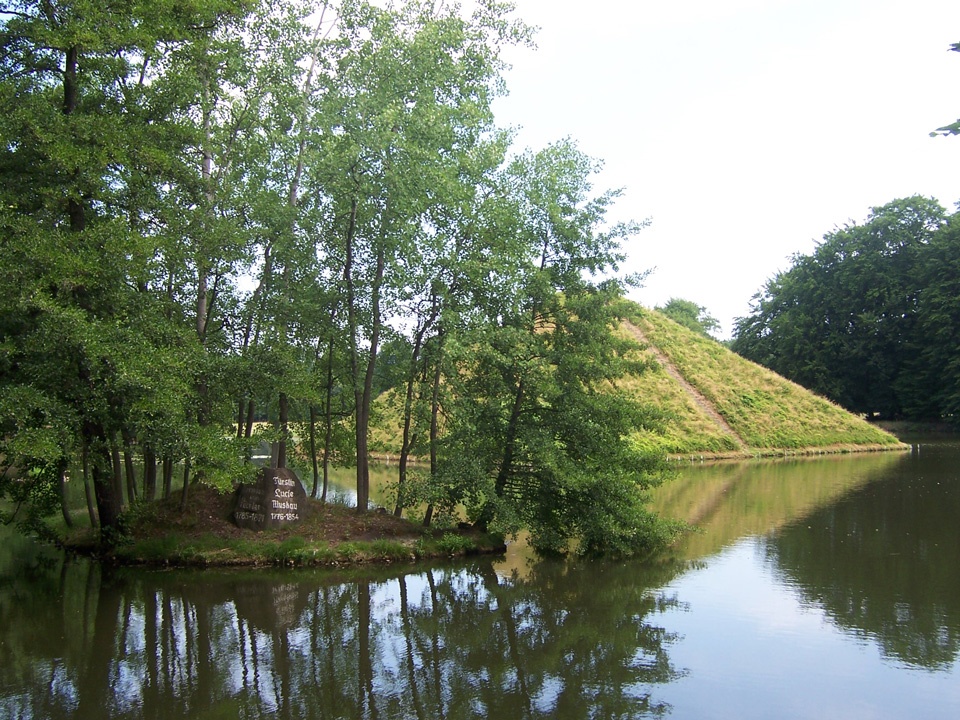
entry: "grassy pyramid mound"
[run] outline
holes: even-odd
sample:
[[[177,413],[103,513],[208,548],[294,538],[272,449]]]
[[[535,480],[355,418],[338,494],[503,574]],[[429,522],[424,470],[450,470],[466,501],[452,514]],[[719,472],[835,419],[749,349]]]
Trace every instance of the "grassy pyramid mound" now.
[[[741,357],[714,340],[699,335],[654,311],[635,306],[634,311],[621,327],[621,331],[637,340],[639,353],[649,361],[649,371],[625,379],[621,382],[660,411],[662,426],[638,433],[638,442],[674,455],[703,454],[735,457],[810,452],[836,452],[900,447],[899,441],[890,434],[771,371]]]

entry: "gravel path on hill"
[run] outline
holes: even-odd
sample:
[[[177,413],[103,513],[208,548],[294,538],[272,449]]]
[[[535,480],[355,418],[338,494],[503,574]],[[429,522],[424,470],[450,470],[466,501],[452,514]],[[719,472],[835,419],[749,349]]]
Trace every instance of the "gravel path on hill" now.
[[[698,390],[688,382],[669,358],[656,346],[650,343],[641,329],[628,321],[622,321],[625,327],[653,356],[669,375],[675,379],[694,404],[698,407],[725,433],[734,438],[741,447],[747,447],[747,443],[739,435],[726,421],[709,400]]]

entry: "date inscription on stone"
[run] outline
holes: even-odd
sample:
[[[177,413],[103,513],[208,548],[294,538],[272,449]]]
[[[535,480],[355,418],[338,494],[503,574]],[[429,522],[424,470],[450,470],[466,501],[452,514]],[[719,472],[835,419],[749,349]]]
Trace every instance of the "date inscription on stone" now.
[[[300,522],[308,511],[306,493],[296,474],[288,468],[262,468],[255,483],[242,485],[236,489],[233,522],[240,527],[255,530],[279,527]]]

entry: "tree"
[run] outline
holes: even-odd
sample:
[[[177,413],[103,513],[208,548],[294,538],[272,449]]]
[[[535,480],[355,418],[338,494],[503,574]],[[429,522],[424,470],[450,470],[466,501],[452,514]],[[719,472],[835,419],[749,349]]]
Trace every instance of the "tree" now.
[[[410,276],[417,259],[430,257],[429,245],[439,236],[433,221],[439,208],[463,191],[465,157],[491,127],[490,102],[499,89],[500,45],[522,40],[527,30],[503,18],[507,8],[492,2],[481,2],[471,19],[461,18],[459,8],[416,2],[384,9],[365,2],[344,2],[338,16],[336,69],[324,96],[315,139],[320,149],[307,170],[330,208],[323,238],[337,242],[322,247],[326,255],[342,262],[339,279],[343,289],[343,311],[355,412],[358,509],[365,512],[369,498],[368,466],[370,418],[380,348],[394,321],[402,325],[401,304],[411,291],[420,292],[420,279]]]
[[[957,302],[960,292],[960,217],[954,214],[946,225],[937,231],[923,250],[921,261],[916,264],[915,283],[920,290],[917,303],[916,322],[912,334],[905,342],[906,362],[896,382],[896,390],[903,399],[904,413],[909,417],[927,420],[947,419],[955,423],[960,419],[960,309]]]
[[[483,525],[533,528],[543,547],[556,549],[575,536],[585,549],[637,549],[654,536],[639,491],[659,476],[657,461],[635,453],[628,439],[644,410],[616,392],[616,378],[628,367],[627,346],[614,332],[624,280],[614,278],[622,241],[640,228],[635,223],[607,227],[605,216],[617,193],[592,194],[589,178],[597,166],[569,141],[508,160],[509,133],[496,129],[490,103],[503,89],[503,47],[529,41],[531,31],[496,0],[479,0],[467,16],[459,6],[415,0],[394,5],[352,0],[323,5],[323,13],[271,0],[160,4],[24,1],[6,5],[0,21],[0,98],[12,109],[0,117],[0,454],[5,465],[0,494],[16,496],[30,522],[55,507],[66,469],[79,460],[90,467],[104,537],[109,539],[126,501],[156,495],[158,462],[163,464],[163,494],[169,494],[175,461],[184,460],[183,505],[191,477],[227,490],[251,472],[247,452],[257,412],[275,422],[276,464],[284,465],[291,424],[301,422],[319,487],[320,463],[356,459],[359,512],[368,509],[370,430],[374,401],[387,377],[400,399],[403,440],[397,511],[404,509],[407,462],[414,452],[430,453],[430,474],[412,495],[439,509],[465,501]],[[135,483],[133,453],[144,459],[143,490]],[[342,449],[345,431],[352,431],[352,451]]]
[[[706,308],[691,301],[678,298],[671,298],[666,305],[654,308],[676,322],[704,336],[710,336],[712,332],[720,328],[719,322],[707,312]]]
[[[512,232],[504,232],[487,268],[490,291],[476,307],[477,314],[448,344],[452,369],[445,381],[452,386],[450,404],[444,409],[448,424],[430,500],[448,505],[464,503],[479,526],[506,529],[530,528],[533,543],[543,551],[565,552],[571,539],[578,539],[580,551],[630,554],[647,551],[664,541],[671,531],[645,511],[643,490],[661,478],[658,458],[646,456],[632,445],[628,435],[645,421],[643,407],[616,389],[616,379],[632,368],[626,354],[631,344],[615,334],[623,282],[604,276],[615,270],[621,258],[620,243],[640,229],[638,223],[604,227],[605,214],[618,193],[591,194],[590,178],[597,166],[568,140],[536,153],[526,152],[510,165],[503,180],[513,193]]]
[[[732,347],[738,353],[828,397],[851,411],[892,418],[903,416],[907,400],[898,390],[912,352],[908,348],[915,334],[922,288],[916,278],[930,241],[944,224],[945,212],[935,200],[912,196],[873,209],[865,225],[852,224],[826,235],[812,256],[796,256],[790,269],[774,277],[754,299],[751,315],[737,319]]]
[[[0,96],[13,109],[0,120],[0,168],[3,190],[0,224],[4,258],[2,342],[5,350],[0,389],[6,398],[30,397],[34,409],[28,418],[8,418],[4,434],[9,461],[22,473],[35,468],[48,478],[81,450],[90,461],[101,528],[107,532],[117,523],[124,492],[115,482],[114,457],[121,435],[145,418],[145,408],[171,411],[164,421],[178,428],[196,395],[181,393],[196,347],[182,331],[177,314],[154,289],[164,286],[155,220],[164,201],[155,191],[174,180],[170,160],[187,150],[176,115],[185,111],[184,98],[163,82],[165,60],[244,12],[242,2],[207,3],[202,7],[152,9],[125,2],[122,8],[78,0],[58,3],[20,2],[7,13],[0,31]],[[35,432],[58,437],[55,445],[28,440]]]

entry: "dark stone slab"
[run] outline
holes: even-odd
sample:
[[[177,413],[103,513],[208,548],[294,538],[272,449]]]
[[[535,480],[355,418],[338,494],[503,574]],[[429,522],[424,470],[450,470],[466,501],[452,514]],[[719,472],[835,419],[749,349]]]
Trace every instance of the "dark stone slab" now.
[[[306,493],[296,474],[288,468],[262,468],[255,483],[242,485],[236,490],[234,509],[232,517],[234,523],[239,527],[254,530],[282,527],[300,522],[309,511]]]

